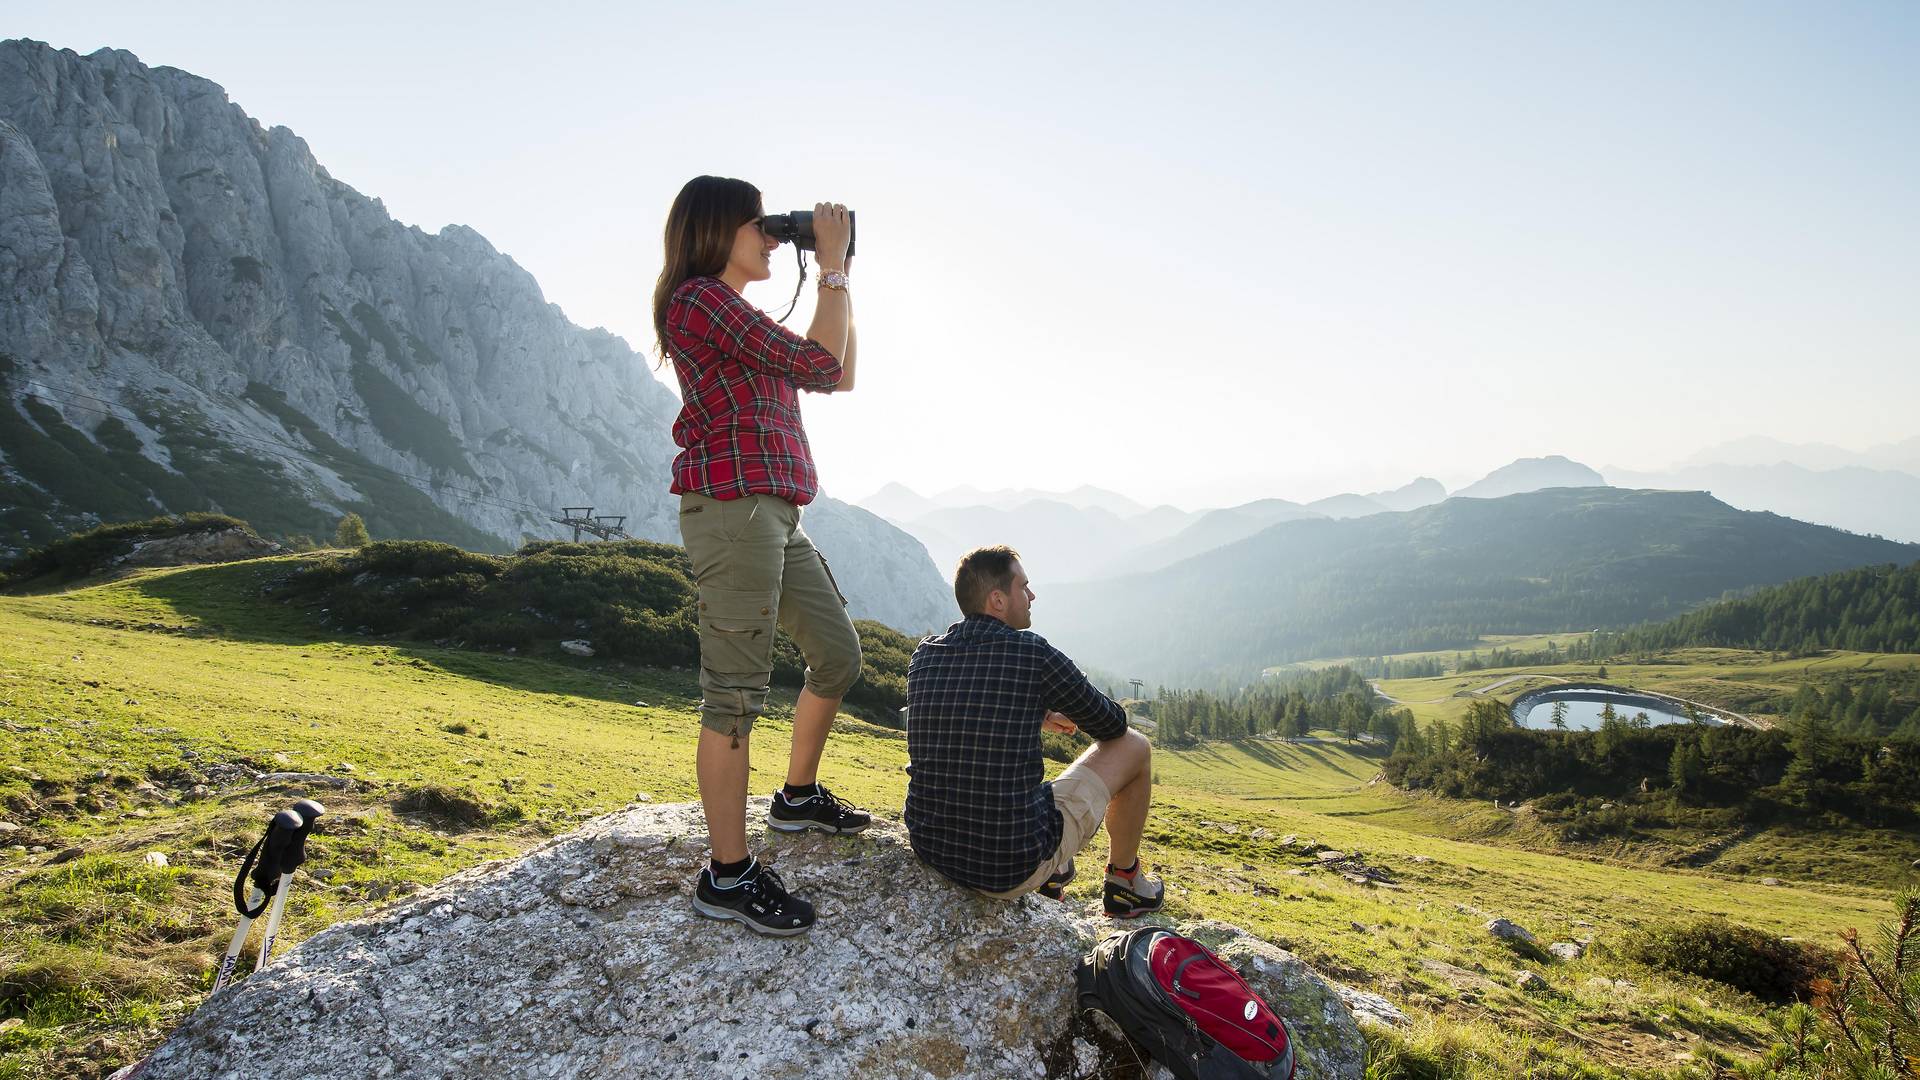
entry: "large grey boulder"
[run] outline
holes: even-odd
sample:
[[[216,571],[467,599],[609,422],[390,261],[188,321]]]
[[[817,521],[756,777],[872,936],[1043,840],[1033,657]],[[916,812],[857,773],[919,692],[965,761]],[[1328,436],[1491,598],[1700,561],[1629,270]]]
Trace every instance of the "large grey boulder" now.
[[[967,1078],[1137,1076],[1141,1072],[1126,1049],[1075,1018],[1072,972],[1080,956],[1112,927],[1091,903],[991,902],[945,882],[914,859],[901,828],[885,820],[855,837],[779,836],[755,841],[794,888],[815,900],[822,919],[809,935],[763,939],[735,924],[704,921],[691,911],[687,896],[706,844],[698,805],[641,805],[603,817],[518,859],[464,872],[378,915],[325,930],[267,968],[208,1001],[151,1059],[142,1080],[230,1075],[257,1077],[916,1077]],[[1360,1077],[1365,1045],[1336,988],[1284,951],[1220,923],[1190,929],[1229,957],[1295,1028],[1302,1080]]]

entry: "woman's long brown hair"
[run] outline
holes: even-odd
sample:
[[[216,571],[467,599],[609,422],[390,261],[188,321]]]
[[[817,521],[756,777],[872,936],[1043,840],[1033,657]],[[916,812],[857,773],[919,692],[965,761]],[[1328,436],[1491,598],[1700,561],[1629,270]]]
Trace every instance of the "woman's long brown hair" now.
[[[704,175],[692,179],[681,189],[670,209],[664,233],[664,265],[653,295],[653,317],[659,353],[663,358],[669,356],[666,321],[668,304],[675,290],[684,282],[698,276],[718,276],[727,266],[738,227],[763,215],[761,191],[744,180]]]

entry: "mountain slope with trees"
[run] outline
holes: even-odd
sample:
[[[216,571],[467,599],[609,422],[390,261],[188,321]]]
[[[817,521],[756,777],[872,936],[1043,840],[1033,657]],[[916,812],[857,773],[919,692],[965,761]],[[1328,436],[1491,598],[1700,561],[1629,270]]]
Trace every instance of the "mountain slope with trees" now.
[[[1790,582],[1748,596],[1718,603],[1658,625],[1634,630],[1615,638],[1615,648],[1621,651],[1661,649],[1696,645],[1801,652],[1828,649],[1880,652],[1920,652],[1920,562],[1905,566],[1875,565]]]
[[[1274,663],[1298,659],[1468,647],[1486,634],[1554,632],[1626,625],[1675,615],[1734,591],[1867,565],[1920,559],[1920,548],[1726,506],[1705,493],[1582,488],[1546,490],[1496,499],[1454,499],[1415,511],[1339,521],[1311,520],[1280,523],[1244,540],[1156,572],[1052,589],[1037,581],[1036,626],[1077,658],[1123,674],[1171,683],[1243,679]]]

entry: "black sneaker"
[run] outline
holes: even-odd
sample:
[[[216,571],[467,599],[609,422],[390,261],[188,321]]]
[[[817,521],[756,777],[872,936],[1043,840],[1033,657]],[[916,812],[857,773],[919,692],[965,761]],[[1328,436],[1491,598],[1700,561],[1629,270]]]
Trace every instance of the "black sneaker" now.
[[[1103,903],[1105,914],[1112,918],[1132,918],[1161,908],[1164,898],[1164,884],[1159,880],[1148,877],[1138,869],[1133,875],[1123,875],[1109,867],[1103,891]]]
[[[755,932],[766,935],[789,936],[806,932],[816,920],[813,904],[789,894],[776,872],[761,865],[756,859],[733,885],[723,888],[715,883],[710,866],[700,870],[693,900],[694,911],[707,918],[738,920]]]
[[[822,785],[816,785],[816,794],[791,803],[784,790],[774,792],[768,817],[769,826],[779,831],[798,832],[810,829],[836,834],[857,832],[866,829],[871,823],[871,815],[855,808],[833,795]]]
[[[1049,899],[1060,901],[1065,899],[1064,891],[1067,885],[1074,879],[1076,872],[1076,865],[1070,862],[1065,870],[1050,877],[1036,889],[1039,894]]]

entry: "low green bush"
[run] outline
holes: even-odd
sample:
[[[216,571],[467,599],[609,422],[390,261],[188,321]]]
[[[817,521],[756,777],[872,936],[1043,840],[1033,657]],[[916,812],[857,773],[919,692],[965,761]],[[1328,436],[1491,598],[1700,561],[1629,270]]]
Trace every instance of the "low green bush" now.
[[[71,535],[30,551],[0,570],[0,589],[30,583],[55,585],[101,572],[112,558],[128,552],[136,542],[203,532],[218,532],[237,527],[253,532],[246,522],[230,516],[208,513],[192,513],[176,516],[163,515],[143,520],[108,524]]]
[[[1725,984],[1767,1002],[1784,1003],[1811,997],[1814,982],[1829,975],[1833,967],[1833,957],[1825,952],[1716,917],[1657,924],[1631,931],[1610,945],[1611,950],[1626,959],[1665,971],[1689,975]]]
[[[1043,757],[1056,762],[1071,763],[1092,744],[1092,738],[1082,733],[1076,733],[1071,735],[1047,731],[1043,731],[1041,737],[1042,751]]]

